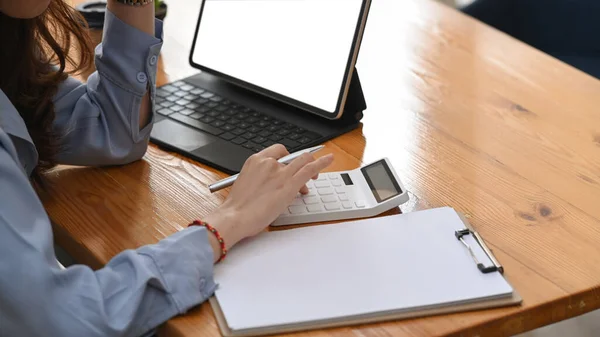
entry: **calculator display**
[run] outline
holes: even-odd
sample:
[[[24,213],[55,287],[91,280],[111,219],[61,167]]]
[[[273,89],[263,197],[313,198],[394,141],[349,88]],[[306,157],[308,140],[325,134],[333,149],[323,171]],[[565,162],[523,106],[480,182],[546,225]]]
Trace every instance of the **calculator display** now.
[[[360,169],[362,172],[377,202],[382,202],[403,193],[400,188],[386,162],[382,160]]]

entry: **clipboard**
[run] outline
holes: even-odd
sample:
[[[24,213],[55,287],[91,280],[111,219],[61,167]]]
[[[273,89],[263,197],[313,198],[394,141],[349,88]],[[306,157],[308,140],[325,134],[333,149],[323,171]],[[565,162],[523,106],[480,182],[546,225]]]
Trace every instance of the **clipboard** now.
[[[414,318],[473,311],[518,305],[522,303],[522,299],[513,286],[512,295],[504,298],[492,299],[479,302],[462,304],[454,304],[446,306],[439,306],[417,310],[410,310],[384,314],[377,314],[353,318],[343,318],[286,325],[282,325],[241,331],[233,331],[228,325],[220,305],[215,296],[210,298],[210,302],[222,335],[226,337],[245,337],[269,335],[339,327],[409,319]],[[465,228],[457,228],[454,234],[457,240],[461,241],[475,262],[475,267],[483,274],[495,272],[504,273],[504,268],[495,257],[483,239],[473,228],[461,213],[455,212],[463,223]],[[487,265],[480,262],[464,239],[468,235],[472,235],[493,264]]]

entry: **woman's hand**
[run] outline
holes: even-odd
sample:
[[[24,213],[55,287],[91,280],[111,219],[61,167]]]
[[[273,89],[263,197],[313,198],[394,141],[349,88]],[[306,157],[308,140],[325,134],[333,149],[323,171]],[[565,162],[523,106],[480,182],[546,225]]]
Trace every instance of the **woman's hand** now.
[[[310,154],[305,154],[296,159],[286,166],[276,160],[288,154],[284,146],[277,144],[251,156],[245,163],[228,197],[218,210],[204,219],[219,231],[229,248],[244,238],[256,235],[269,225],[288,207],[299,192],[307,193],[305,184],[313,177],[318,176],[319,172],[331,164],[333,160],[332,154],[316,159]],[[220,252],[216,240],[212,239],[213,248],[217,247],[216,252]]]

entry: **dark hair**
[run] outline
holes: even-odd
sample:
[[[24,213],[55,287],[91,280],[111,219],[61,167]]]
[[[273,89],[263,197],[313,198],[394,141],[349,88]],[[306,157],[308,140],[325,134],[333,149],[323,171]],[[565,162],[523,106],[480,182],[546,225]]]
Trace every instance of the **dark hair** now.
[[[79,13],[63,0],[52,0],[42,15],[31,19],[15,19],[0,12],[0,50],[0,88],[19,112],[25,123],[39,154],[39,163],[34,174],[34,178],[55,165],[55,157],[58,150],[59,137],[53,129],[53,124],[55,117],[53,98],[60,83],[64,81],[69,74],[82,72],[90,68],[93,61],[92,46],[85,22]]]

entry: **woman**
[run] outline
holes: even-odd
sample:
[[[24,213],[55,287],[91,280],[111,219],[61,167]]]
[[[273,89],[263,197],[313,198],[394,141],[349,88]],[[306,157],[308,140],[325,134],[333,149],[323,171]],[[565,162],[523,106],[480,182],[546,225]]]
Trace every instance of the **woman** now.
[[[212,266],[237,242],[260,232],[287,207],[299,191],[306,192],[305,183],[333,161],[331,156],[315,159],[307,154],[285,167],[275,161],[288,153],[283,146],[275,145],[252,157],[247,161],[227,200],[198,226],[191,226],[158,243],[119,254],[98,272],[79,265],[62,270],[55,259],[50,222],[28,179],[59,163],[81,165],[112,165],[125,164],[141,158],[145,153],[151,128],[157,57],[161,46],[161,23],[154,20],[153,4],[132,6],[117,0],[109,0],[102,44],[96,48],[95,61],[97,71],[83,84],[68,76],[65,70],[67,64],[76,59],[75,70],[85,69],[91,61],[86,34],[79,24],[80,19],[63,0],[0,0],[0,336],[139,336],[151,333],[154,328],[175,315],[183,313],[207,299],[217,287],[212,278]],[[78,49],[79,56],[72,59],[65,53]],[[226,247],[221,247],[218,238],[222,238]]]

